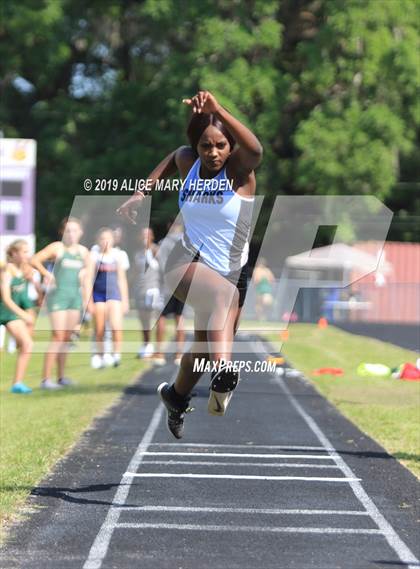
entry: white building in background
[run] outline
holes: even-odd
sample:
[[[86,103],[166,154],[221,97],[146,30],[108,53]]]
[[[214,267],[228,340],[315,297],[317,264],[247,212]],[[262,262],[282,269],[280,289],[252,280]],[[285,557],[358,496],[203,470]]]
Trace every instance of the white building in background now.
[[[8,245],[16,239],[23,238],[28,242],[32,253],[35,249],[35,196],[36,174],[36,141],[31,139],[14,139],[0,138],[0,260],[5,261],[5,251]]]

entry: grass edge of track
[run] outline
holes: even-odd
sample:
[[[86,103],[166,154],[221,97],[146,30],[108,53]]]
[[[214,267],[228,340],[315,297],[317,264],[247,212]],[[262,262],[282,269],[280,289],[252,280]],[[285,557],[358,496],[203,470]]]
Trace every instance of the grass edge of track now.
[[[316,325],[299,323],[289,325],[289,339],[283,343],[281,350],[291,365],[302,372],[320,394],[330,402],[362,431],[381,445],[416,476],[420,478],[420,410],[420,383],[381,377],[359,377],[356,372],[357,366],[360,362],[383,363],[392,367],[407,361],[415,362],[418,354],[386,342],[346,332],[333,326],[321,330]],[[344,369],[344,375],[340,377],[326,376],[315,377],[311,371],[321,367],[340,367]],[[265,333],[264,335],[277,349],[281,345],[278,333]]]
[[[26,383],[34,389],[33,393],[28,395],[15,395],[8,392],[15,357],[2,353],[0,393],[1,460],[0,471],[0,546],[4,545],[8,538],[10,528],[23,520],[33,511],[27,500],[31,491],[72,449],[80,440],[87,431],[94,427],[95,421],[107,414],[120,400],[125,388],[137,380],[140,373],[145,371],[150,364],[136,359],[132,353],[124,356],[120,367],[93,371],[86,367],[87,354],[74,354],[69,357],[68,374],[77,382],[77,386],[64,389],[59,392],[44,392],[39,389],[39,370],[41,366],[42,354],[34,354],[29,367]]]

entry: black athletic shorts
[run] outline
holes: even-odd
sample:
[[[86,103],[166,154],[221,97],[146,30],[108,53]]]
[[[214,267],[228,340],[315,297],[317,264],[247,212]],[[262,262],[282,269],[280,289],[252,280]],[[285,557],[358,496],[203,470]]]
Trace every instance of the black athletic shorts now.
[[[194,253],[184,247],[181,240],[179,240],[172,250],[167,260],[165,267],[165,273],[170,271],[180,266],[194,262],[200,262],[208,266],[206,262],[200,257],[200,252],[198,251]],[[234,271],[226,275],[221,275],[237,287],[239,294],[239,307],[242,307],[245,301],[248,283],[248,262],[238,271]]]
[[[173,295],[168,299],[168,300],[161,314],[161,315],[165,317],[173,314],[179,317],[182,313],[184,308],[184,303],[178,299]]]

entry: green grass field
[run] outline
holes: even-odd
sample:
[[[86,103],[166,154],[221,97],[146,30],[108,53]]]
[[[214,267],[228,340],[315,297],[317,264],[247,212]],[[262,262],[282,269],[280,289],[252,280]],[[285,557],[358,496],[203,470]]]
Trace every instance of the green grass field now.
[[[77,382],[77,386],[54,392],[46,392],[39,389],[43,357],[43,353],[34,353],[29,366],[26,383],[35,390],[30,395],[16,395],[9,393],[16,356],[1,352],[0,409],[1,447],[0,480],[0,510],[1,538],[16,515],[31,490],[50,470],[57,460],[65,454],[79,438],[81,434],[91,423],[93,418],[103,414],[122,392],[149,364],[136,359],[135,353],[124,354],[121,367],[92,370],[89,365],[90,353],[69,353],[67,375]],[[131,333],[132,342],[138,341],[138,333]],[[41,340],[46,341],[47,335],[41,333]]]
[[[306,324],[294,324],[289,327],[289,340],[283,344],[282,352],[292,364],[309,378],[320,393],[335,405],[340,411],[363,431],[374,439],[419,477],[420,473],[420,382],[410,382],[387,378],[360,378],[355,371],[360,362],[383,363],[391,367],[395,367],[404,362],[415,362],[419,354],[377,340],[350,334],[332,326],[323,330],[314,325]],[[311,373],[314,369],[323,367],[342,367],[345,373],[342,377],[324,376],[316,377]],[[270,333],[265,335],[279,347],[279,335]]]

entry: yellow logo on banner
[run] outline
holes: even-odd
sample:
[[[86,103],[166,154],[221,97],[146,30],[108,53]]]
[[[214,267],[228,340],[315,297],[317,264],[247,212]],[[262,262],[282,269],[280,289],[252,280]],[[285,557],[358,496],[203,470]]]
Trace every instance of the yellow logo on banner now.
[[[25,159],[27,155],[25,146],[21,144],[17,144],[15,148],[14,149],[12,156],[13,160],[21,161]]]

